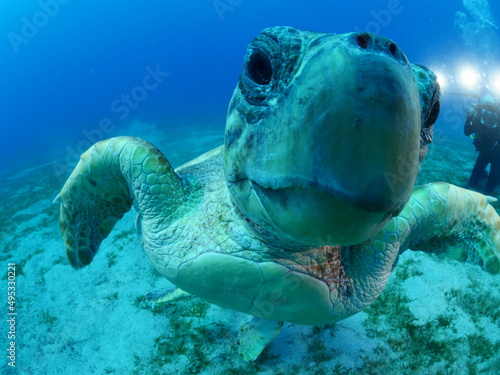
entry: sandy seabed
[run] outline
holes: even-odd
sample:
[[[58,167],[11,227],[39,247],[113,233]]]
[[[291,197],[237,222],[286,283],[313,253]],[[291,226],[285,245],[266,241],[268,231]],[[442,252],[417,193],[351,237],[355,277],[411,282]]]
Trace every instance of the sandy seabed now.
[[[1,224],[1,282],[4,293],[4,322],[0,330],[3,353],[8,353],[10,341],[15,341],[15,369],[7,365],[11,360],[3,355],[0,365],[4,374],[62,375],[67,374],[406,374],[497,374],[500,367],[500,275],[490,275],[476,266],[421,253],[408,251],[401,256],[397,267],[380,298],[367,310],[334,325],[314,327],[286,323],[281,333],[255,362],[249,364],[240,359],[235,348],[239,327],[251,318],[246,315],[208,304],[195,297],[173,304],[152,306],[144,299],[147,292],[174,287],[157,273],[139,246],[134,227],[135,212],[130,211],[115,227],[90,266],[78,271],[74,270],[66,260],[58,226],[58,206],[51,203],[63,184],[54,171],[54,161],[62,163],[61,159],[44,160],[12,170],[3,176],[0,191],[2,197]],[[132,126],[131,132],[153,142],[177,166],[221,144],[223,139],[223,127],[192,127],[158,131],[153,124],[139,128]],[[432,147],[422,168],[418,182],[445,181],[465,187],[475,156],[473,148],[465,143],[446,141]],[[8,263],[15,263],[16,275],[15,340],[7,338],[10,326],[7,300]]]

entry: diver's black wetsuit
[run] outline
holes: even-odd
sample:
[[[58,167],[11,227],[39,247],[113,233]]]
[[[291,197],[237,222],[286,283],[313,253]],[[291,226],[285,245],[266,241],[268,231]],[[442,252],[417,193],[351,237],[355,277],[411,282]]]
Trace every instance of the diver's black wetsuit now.
[[[464,129],[464,133],[468,136],[475,133],[474,144],[479,154],[473,169],[469,182],[471,187],[477,188],[480,180],[483,178],[488,177],[486,184],[486,190],[491,191],[500,185],[500,110],[497,106],[490,104],[476,105],[470,110],[465,123]],[[491,162],[489,177],[486,172],[486,167]]]

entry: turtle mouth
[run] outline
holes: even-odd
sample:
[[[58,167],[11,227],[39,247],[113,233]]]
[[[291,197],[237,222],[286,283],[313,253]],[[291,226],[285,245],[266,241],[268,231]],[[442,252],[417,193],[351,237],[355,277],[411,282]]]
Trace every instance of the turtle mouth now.
[[[372,195],[366,194],[362,197],[353,196],[336,188],[330,183],[323,183],[317,180],[299,177],[262,179],[256,180],[246,177],[227,182],[228,186],[237,206],[247,219],[261,227],[265,228],[287,246],[289,250],[302,250],[305,246],[314,247],[326,245],[351,245],[359,243],[369,238],[381,229],[388,219],[399,213],[400,208],[395,206],[385,199],[378,196],[376,187],[372,186]]]
[[[387,213],[392,217],[398,215],[406,202],[395,202],[390,199],[384,193],[387,189],[387,184],[386,179],[383,175],[379,175],[369,183],[361,194],[356,195],[342,189],[333,181],[323,182],[315,178],[311,179],[303,177],[294,177],[263,179],[258,180],[249,178],[247,179],[259,196],[266,195],[273,199],[278,199],[280,195],[285,195],[293,190],[297,192],[308,192],[313,194],[320,194],[327,197],[330,196],[337,200],[345,202],[357,208],[370,213]]]

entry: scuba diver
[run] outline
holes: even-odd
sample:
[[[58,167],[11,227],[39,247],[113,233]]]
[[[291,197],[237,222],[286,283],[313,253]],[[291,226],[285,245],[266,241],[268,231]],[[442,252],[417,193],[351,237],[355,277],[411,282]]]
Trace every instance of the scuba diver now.
[[[471,174],[469,181],[469,185],[473,188],[479,189],[482,180],[487,179],[485,188],[486,192],[493,192],[500,184],[500,108],[491,95],[485,95],[480,104],[472,104],[467,113],[467,118],[464,127],[464,132],[466,136],[470,136],[474,139],[473,143],[479,154]],[[489,174],[486,171],[488,164],[491,164]]]

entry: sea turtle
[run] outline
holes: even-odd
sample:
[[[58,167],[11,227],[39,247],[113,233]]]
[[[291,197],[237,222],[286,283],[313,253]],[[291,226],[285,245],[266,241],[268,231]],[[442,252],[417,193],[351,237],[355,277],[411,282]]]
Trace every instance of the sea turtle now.
[[[366,33],[330,34],[302,31],[289,27],[274,27],[263,30],[249,45],[240,77],[228,110],[224,145],[174,170],[161,152],[149,142],[133,137],[117,137],[99,142],[84,153],[56,200],[62,204],[60,224],[69,262],[77,270],[89,264],[116,223],[133,205],[138,214],[136,225],[142,247],[158,271],[180,289],[160,300],[172,300],[191,294],[222,307],[237,310],[262,319],[261,325],[253,321],[243,327],[240,339],[244,359],[253,360],[280,329],[282,321],[308,325],[321,325],[338,321],[367,308],[379,296],[400,255],[406,248],[450,256],[448,257],[477,264],[491,273],[500,273],[500,218],[484,195],[442,182],[413,188],[439,111],[440,89],[435,75],[426,67],[411,64],[395,43],[378,35]]]

